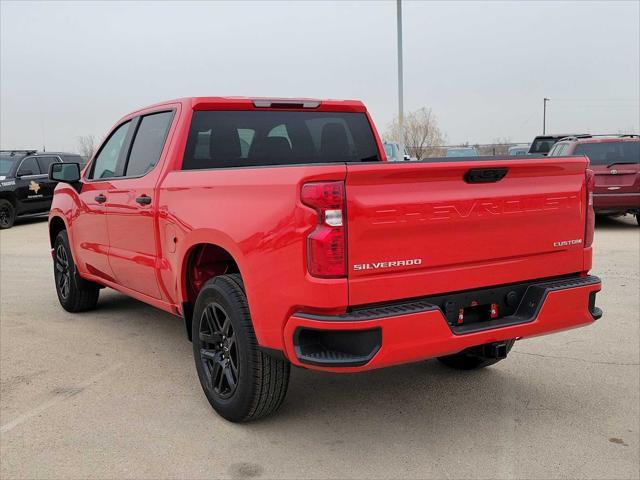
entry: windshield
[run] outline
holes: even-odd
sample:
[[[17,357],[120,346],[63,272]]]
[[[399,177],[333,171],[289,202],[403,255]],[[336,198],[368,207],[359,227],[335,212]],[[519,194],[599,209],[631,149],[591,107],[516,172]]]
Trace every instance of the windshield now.
[[[478,156],[478,155],[477,151],[473,148],[459,148],[455,149],[448,149],[447,152],[446,156],[449,157],[465,157]]]
[[[580,155],[585,155],[589,158],[591,165],[609,165],[617,163],[640,163],[640,141],[613,141],[609,142],[587,143],[577,145],[573,154]]]
[[[345,162],[379,161],[377,145],[365,113],[286,111],[269,110],[265,111],[198,111],[194,112],[184,156],[183,169],[200,169],[251,166]]]
[[[10,171],[15,162],[16,162],[17,158],[11,157],[0,157],[0,175],[2,176],[6,176]]]

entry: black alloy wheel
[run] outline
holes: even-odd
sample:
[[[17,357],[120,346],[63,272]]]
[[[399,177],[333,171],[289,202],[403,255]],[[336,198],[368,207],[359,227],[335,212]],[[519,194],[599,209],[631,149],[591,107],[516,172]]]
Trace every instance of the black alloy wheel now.
[[[68,311],[73,313],[94,309],[98,301],[100,286],[92,282],[82,279],[78,273],[70,247],[67,232],[64,230],[57,234],[56,238],[53,245],[54,256],[53,260],[54,274],[54,278],[57,296],[62,307]]]
[[[200,290],[195,303],[191,322],[194,360],[199,380],[206,398],[217,413],[227,420],[234,422],[243,422],[257,419],[269,415],[278,409],[284,400],[289,380],[290,364],[286,359],[265,353],[260,348],[254,331],[242,278],[238,273],[217,276],[207,280]]]
[[[229,316],[223,307],[218,303],[210,303],[205,309],[200,319],[199,334],[200,360],[209,386],[220,399],[228,399],[233,395],[237,387],[239,379],[239,365],[238,350],[235,333]]]
[[[69,266],[69,261],[66,250],[61,242],[56,248],[55,257],[55,278],[58,291],[62,298],[64,300],[68,299],[71,285],[71,274]]]
[[[15,209],[12,204],[8,201],[4,199],[0,199],[0,229],[6,229],[10,228],[14,225],[15,219]]]

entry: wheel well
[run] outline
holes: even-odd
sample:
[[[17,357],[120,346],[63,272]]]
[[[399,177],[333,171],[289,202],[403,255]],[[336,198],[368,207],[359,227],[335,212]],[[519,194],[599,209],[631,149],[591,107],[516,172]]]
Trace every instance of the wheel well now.
[[[51,246],[53,247],[55,240],[57,236],[61,231],[66,230],[65,222],[59,217],[53,217],[50,222],[49,230],[50,242]]]
[[[15,196],[11,193],[0,193],[0,199],[3,199],[8,201],[12,204],[15,209],[16,206],[16,200]]]
[[[223,248],[213,244],[199,244],[192,247],[187,255],[185,272],[183,280],[186,293],[186,298],[183,306],[183,310],[188,337],[191,341],[191,319],[194,306],[199,292],[203,285],[211,278],[222,275],[232,273],[240,273],[237,263],[229,252]]]

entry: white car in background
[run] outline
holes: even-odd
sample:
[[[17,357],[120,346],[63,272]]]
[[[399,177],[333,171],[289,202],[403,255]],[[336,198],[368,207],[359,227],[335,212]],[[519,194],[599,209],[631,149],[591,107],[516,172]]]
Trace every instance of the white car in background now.
[[[404,155],[400,155],[400,146],[399,142],[391,141],[384,141],[383,144],[385,152],[387,156],[388,161],[392,162],[409,161],[413,159],[404,151]]]

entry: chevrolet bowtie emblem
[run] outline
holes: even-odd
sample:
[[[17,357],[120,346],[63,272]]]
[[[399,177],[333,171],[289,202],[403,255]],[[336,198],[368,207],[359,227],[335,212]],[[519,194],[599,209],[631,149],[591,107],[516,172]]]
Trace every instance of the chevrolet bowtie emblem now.
[[[36,195],[37,194],[41,187],[40,186],[37,182],[33,181],[31,181],[29,185],[29,190],[33,191]]]

